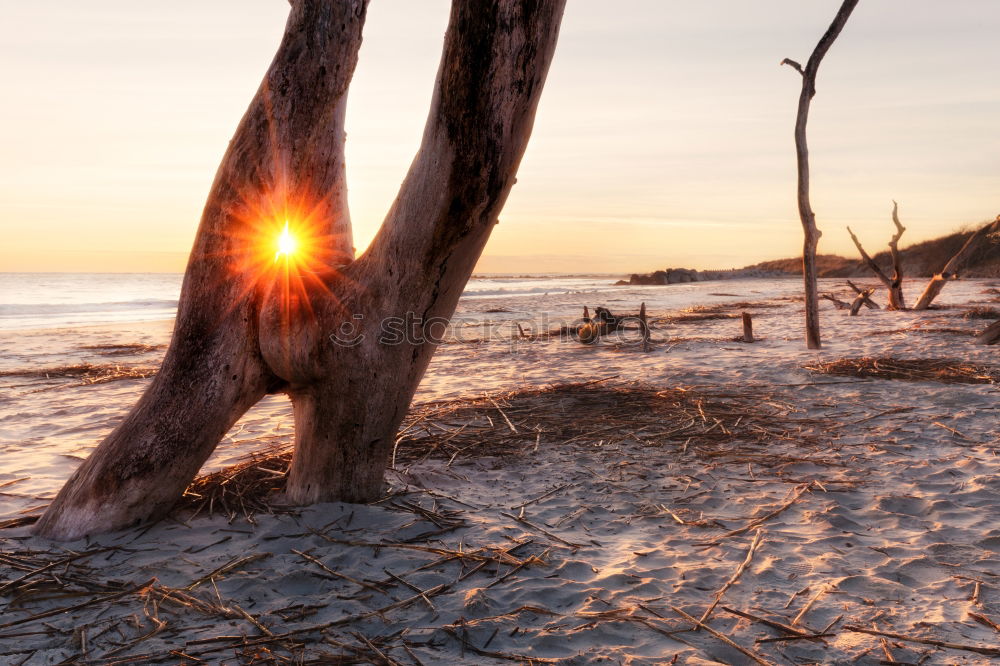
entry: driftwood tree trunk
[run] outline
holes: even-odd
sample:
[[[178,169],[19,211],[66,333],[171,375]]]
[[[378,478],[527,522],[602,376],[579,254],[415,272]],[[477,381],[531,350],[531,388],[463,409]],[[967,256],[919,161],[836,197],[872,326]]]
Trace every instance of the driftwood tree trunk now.
[[[896,233],[891,238],[888,244],[890,249],[893,267],[893,275],[891,280],[881,268],[864,249],[858,238],[848,226],[847,229],[862,258],[877,277],[886,287],[888,291],[888,310],[905,310],[905,305],[902,287],[903,274],[898,247],[898,243],[906,228],[901,225],[898,216],[898,203],[893,200],[892,219],[896,229]]]
[[[806,340],[808,349],[821,349],[821,342],[819,318],[816,256],[818,244],[821,233],[816,224],[810,201],[808,148],[806,129],[811,101],[816,93],[816,78],[820,63],[842,30],[859,0],[844,0],[835,18],[813,51],[804,68],[797,62],[787,58],[780,63],[790,65],[802,75],[802,85],[798,105],[794,135],[796,148],[798,177],[797,184],[797,200],[800,219],[804,230],[803,261],[803,271],[805,294]]]
[[[37,525],[38,534],[63,540],[125,527],[165,514],[233,423],[266,393],[287,392],[292,398],[295,422],[295,449],[288,485],[288,499],[301,504],[327,500],[365,501],[378,497],[395,433],[467,281],[514,183],[555,46],[565,0],[497,0],[487,3],[454,2],[422,145],[378,234],[365,254],[355,260],[346,198],[343,124],[348,89],[356,63],[368,0],[293,0],[283,41],[225,156],[209,195],[185,277],[172,341],[159,375],[126,418],[72,476]],[[272,242],[285,224],[295,229],[301,252],[280,259]]]
[[[934,275],[928,283],[913,310],[926,310],[940,293],[948,281],[955,278],[962,269],[972,247],[977,239],[983,235],[992,233],[1000,230],[1000,215],[997,220],[980,228],[970,236],[960,249],[947,263],[940,272]]]

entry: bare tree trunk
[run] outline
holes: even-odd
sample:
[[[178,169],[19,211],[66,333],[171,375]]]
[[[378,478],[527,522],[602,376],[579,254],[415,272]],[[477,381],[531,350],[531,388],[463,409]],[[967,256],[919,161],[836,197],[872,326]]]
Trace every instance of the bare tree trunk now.
[[[995,222],[983,226],[971,235],[956,254],[949,260],[941,271],[933,276],[926,286],[913,310],[926,310],[940,293],[945,285],[949,280],[954,279],[962,268],[968,256],[968,252],[976,240],[985,233],[991,233],[1000,228],[1000,215]]]
[[[901,224],[898,217],[898,204],[893,200],[892,219],[897,231],[892,237],[888,244],[890,248],[893,266],[893,277],[890,279],[881,268],[865,250],[857,237],[848,226],[847,229],[862,258],[888,290],[888,310],[905,310],[905,305],[902,288],[902,281],[903,277],[901,263],[898,248],[898,243],[905,229]]]
[[[781,64],[787,64],[795,68],[802,76],[802,86],[798,104],[794,136],[795,140],[798,172],[797,195],[799,214],[804,232],[803,257],[803,271],[805,295],[806,339],[808,349],[821,349],[818,298],[816,256],[819,239],[821,235],[815,221],[815,216],[810,203],[808,150],[806,129],[811,101],[816,92],[815,82],[820,63],[844,27],[859,0],[844,0],[834,20],[813,51],[804,69],[798,62],[786,58]]]
[[[298,503],[332,500],[365,501],[379,496],[394,435],[515,180],[555,45],[565,0],[498,0],[484,5],[454,1],[431,107],[421,147],[382,228],[366,253],[355,261],[346,199],[343,122],[348,88],[356,62],[368,0],[293,0],[283,41],[224,158],[207,203],[185,277],[174,335],[161,372],[133,410],[67,483],[37,525],[37,533],[62,540],[119,528],[164,515],[230,426],[266,392],[287,392],[293,400],[296,435],[287,496]],[[296,224],[302,256],[278,258],[273,243],[283,223]]]

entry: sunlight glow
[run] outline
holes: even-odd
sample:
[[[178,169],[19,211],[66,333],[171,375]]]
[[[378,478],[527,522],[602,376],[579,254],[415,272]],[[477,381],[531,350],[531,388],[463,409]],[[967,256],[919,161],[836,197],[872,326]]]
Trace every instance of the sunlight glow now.
[[[276,262],[283,254],[287,260],[296,252],[298,245],[296,238],[290,231],[288,220],[285,220],[284,228],[277,240],[277,249],[275,257]]]

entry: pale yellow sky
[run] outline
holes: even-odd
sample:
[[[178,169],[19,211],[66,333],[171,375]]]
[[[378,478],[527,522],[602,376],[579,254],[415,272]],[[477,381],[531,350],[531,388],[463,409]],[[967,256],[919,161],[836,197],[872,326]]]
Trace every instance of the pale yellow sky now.
[[[784,56],[804,60],[839,6],[837,0],[704,0],[631,0],[627,3],[569,0],[562,35],[517,184],[480,264],[480,272],[633,272],[669,266],[728,267],[799,253],[802,238],[795,207],[792,129],[799,75],[777,64]],[[233,0],[150,2],[49,0],[41,4],[0,0],[0,69],[5,73],[4,102],[0,107],[0,226],[0,271],[182,271],[215,168],[280,39],[288,4],[283,0]],[[854,254],[843,225],[851,224],[872,251],[888,241],[890,199],[899,199],[908,243],[932,237],[1000,213],[999,49],[1000,3],[995,0],[863,0],[822,67],[810,123],[815,209],[824,234],[819,251]],[[361,248],[373,237],[417,148],[428,105],[448,10],[445,0],[372,0],[348,115],[348,170],[356,243]]]

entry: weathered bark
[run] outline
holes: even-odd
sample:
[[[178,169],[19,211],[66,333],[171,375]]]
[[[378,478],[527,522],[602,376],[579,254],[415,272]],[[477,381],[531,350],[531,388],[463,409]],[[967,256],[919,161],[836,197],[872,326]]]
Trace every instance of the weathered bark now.
[[[1000,319],[989,326],[975,339],[974,343],[978,345],[992,345],[1000,343]]]
[[[869,297],[864,298],[864,305],[870,309],[874,309],[877,310],[881,307],[876,303]],[[863,290],[855,285],[851,280],[847,280],[846,282],[849,287],[857,294],[862,294]]]
[[[781,64],[789,64],[802,75],[802,85],[798,105],[794,135],[796,148],[798,178],[797,183],[797,200],[800,219],[804,230],[803,259],[803,268],[805,299],[806,339],[808,349],[821,349],[821,342],[819,318],[816,257],[818,244],[821,234],[815,222],[815,215],[811,208],[809,186],[809,167],[806,129],[811,101],[816,93],[816,78],[820,63],[842,30],[859,0],[844,0],[835,18],[813,51],[804,69],[798,62],[786,58]]]
[[[971,235],[955,255],[951,257],[941,271],[933,276],[926,286],[917,303],[913,310],[926,310],[940,293],[948,281],[954,279],[963,267],[970,249],[978,238],[984,234],[990,234],[1000,229],[1000,215],[997,220],[980,228]]]
[[[554,49],[565,0],[496,0],[487,4],[454,2],[431,108],[421,146],[384,224],[367,252],[355,261],[346,199],[343,122],[348,88],[356,62],[368,0],[293,0],[283,41],[224,158],[207,202],[186,273],[173,338],[160,373],[129,415],[70,479],[38,524],[37,533],[62,540],[119,528],[164,515],[230,426],[266,392],[288,392],[295,415],[295,450],[288,485],[288,498],[297,504],[329,500],[366,501],[379,496],[395,433],[439,340],[435,334],[451,315],[515,180]],[[266,239],[289,217],[296,219],[308,245],[303,261],[279,260]]]
[[[901,224],[898,217],[898,203],[893,201],[892,219],[896,229],[896,233],[892,237],[888,243],[890,250],[893,266],[893,275],[891,279],[864,249],[857,237],[848,226],[847,229],[862,258],[877,277],[886,287],[888,291],[888,310],[902,310],[906,309],[903,295],[902,286],[903,275],[898,247],[898,243],[905,229]]]

